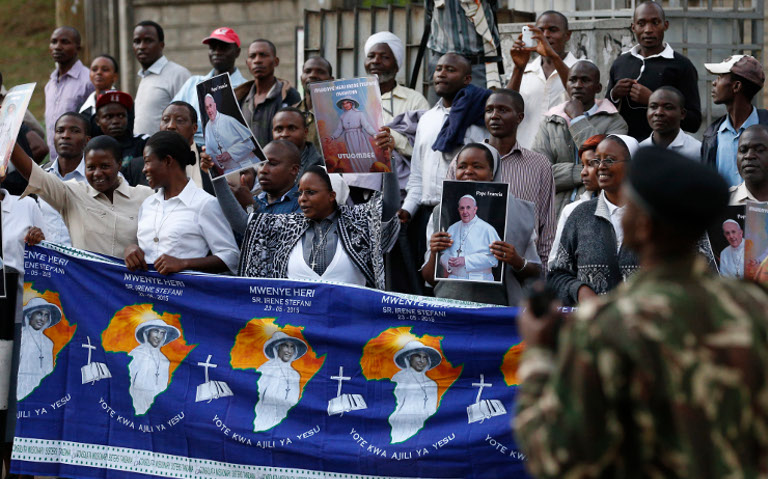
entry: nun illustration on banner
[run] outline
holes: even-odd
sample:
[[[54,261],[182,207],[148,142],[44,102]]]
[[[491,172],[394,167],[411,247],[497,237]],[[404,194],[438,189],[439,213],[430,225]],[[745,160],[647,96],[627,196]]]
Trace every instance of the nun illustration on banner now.
[[[336,101],[336,106],[342,110],[337,127],[329,139],[334,140],[342,137],[349,155],[350,163],[355,172],[362,173],[368,173],[376,159],[376,154],[371,141],[377,133],[376,129],[372,126],[366,113],[358,109],[359,105],[358,101],[352,98],[346,97]]]
[[[45,335],[44,331],[60,322],[62,318],[62,313],[58,306],[50,303],[42,298],[38,297],[30,300],[23,308],[23,314],[17,386],[17,400],[23,399],[39,386],[41,381],[53,371],[53,341]]]
[[[307,352],[308,348],[306,343],[281,331],[276,331],[264,345],[264,353],[269,360],[256,370],[262,374],[257,383],[259,398],[255,406],[254,432],[269,430],[279,424],[287,415],[289,410],[298,403],[300,392],[300,375],[291,364]]]
[[[139,324],[135,331],[135,338],[140,344],[128,354],[132,359],[129,364],[130,384],[129,392],[133,400],[133,404],[136,415],[142,415],[146,413],[153,403],[157,395],[165,391],[169,383],[170,362],[160,349],[180,337],[180,330],[160,319],[153,319]]]
[[[417,433],[423,426],[425,421],[437,411],[438,390],[437,383],[426,376],[426,372],[438,366],[442,360],[441,354],[435,349],[425,345],[417,340],[411,340],[394,355],[394,362],[401,370],[391,378],[396,384],[394,391],[397,403],[395,411],[390,415],[389,420],[392,429],[391,433],[392,443],[397,443],[405,441]]]

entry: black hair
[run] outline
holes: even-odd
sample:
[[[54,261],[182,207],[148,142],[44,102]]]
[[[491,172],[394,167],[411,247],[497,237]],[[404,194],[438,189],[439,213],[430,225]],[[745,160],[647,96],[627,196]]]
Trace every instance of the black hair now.
[[[144,20],[136,24],[136,27],[152,27],[156,30],[159,42],[164,42],[164,32],[162,27],[157,23],[153,21],[149,20]]]
[[[59,116],[55,123],[54,128],[62,118],[67,117],[71,117],[75,118],[82,124],[84,132],[89,137],[91,133],[90,123],[90,119],[85,116],[84,115],[74,111],[68,111]]]
[[[730,73],[732,81],[737,81],[741,82],[742,86],[741,93],[745,96],[748,101],[751,101],[754,97],[762,88],[762,86],[756,84],[737,74]]]
[[[472,65],[470,61],[467,57],[462,54],[455,52],[448,52],[441,56],[441,58],[445,56],[450,55],[458,58],[462,66],[465,70],[465,75],[472,75]]]
[[[301,116],[301,117],[303,121],[303,125],[306,129],[308,125],[307,123],[307,119],[305,113],[301,110],[295,107],[289,106],[281,108],[275,114],[284,112],[289,113],[296,113]]]
[[[87,143],[84,149],[84,156],[87,156],[88,153],[93,150],[107,151],[111,154],[118,165],[122,165],[122,149],[119,142],[112,137],[105,135],[101,135],[93,138]]]
[[[195,155],[191,150],[188,141],[175,131],[159,131],[151,136],[147,141],[145,147],[150,149],[154,154],[160,158],[171,157],[176,161],[183,171],[187,165],[194,165],[196,161]]]
[[[636,13],[639,8],[645,5],[651,5],[655,6],[660,14],[662,21],[666,21],[666,15],[664,10],[661,4],[655,1],[651,0],[646,0],[637,5],[635,9],[635,13],[633,13],[633,22],[635,21]]]
[[[491,96],[497,94],[508,96],[512,101],[514,106],[518,113],[524,112],[524,106],[525,106],[523,98],[519,92],[509,89],[503,88],[492,90]]]
[[[584,65],[589,69],[597,83],[600,83],[600,77],[601,73],[599,67],[594,63],[588,60],[578,60],[569,68],[569,72],[572,72],[574,68],[578,65]]]
[[[678,89],[672,86],[665,85],[656,89],[653,93],[661,91],[668,92],[674,95],[677,99],[678,104],[681,109],[685,108],[685,97],[682,92]]]
[[[271,41],[267,39],[261,38],[251,41],[251,45],[255,43],[264,43],[268,44],[272,52],[272,55],[276,57],[277,56],[275,44]]]
[[[625,156],[626,161],[631,161],[631,154],[629,149],[625,142],[619,136],[611,134],[606,137],[603,141],[608,141],[608,140],[612,141],[618,145],[624,151],[622,151]]]
[[[457,156],[457,165],[458,163],[458,159],[465,150],[471,149],[475,149],[482,150],[485,154],[487,160],[492,173],[494,170],[494,163],[495,163],[493,155],[489,149],[489,148],[480,143],[474,142],[464,145],[460,150]]]
[[[279,139],[277,140],[273,140],[267,144],[264,148],[266,148],[272,145],[279,148],[283,148],[286,156],[290,155],[290,159],[292,164],[301,165],[301,152],[297,146],[293,142],[286,140]]]
[[[334,191],[330,178],[325,168],[321,166],[317,165],[308,166],[302,176],[302,178],[308,174],[314,174],[320,177],[324,182],[330,191]]]
[[[750,126],[744,130],[745,133],[749,131],[751,131],[758,130],[767,135],[768,135],[768,125],[760,124],[759,123]]]
[[[320,60],[326,64],[328,68],[328,73],[331,77],[333,74],[333,69],[331,63],[325,58],[321,56],[317,55],[313,55],[308,58],[305,62],[305,65],[308,61],[313,60]]]
[[[562,13],[558,11],[554,10],[548,10],[543,12],[538,16],[537,20],[546,15],[554,15],[560,17],[563,22],[564,26],[564,28],[567,32],[569,29],[569,25],[568,18]]]
[[[71,32],[73,34],[76,45],[80,46],[82,41],[81,35],[79,31],[75,28],[71,26],[60,26],[62,27],[58,27],[53,31],[61,29]]]
[[[196,111],[192,105],[184,101],[178,100],[170,103],[166,106],[164,110],[171,106],[181,106],[187,108],[189,112],[192,123],[198,123],[198,116]]]
[[[119,66],[117,61],[115,58],[108,54],[102,53],[93,58],[95,59],[94,60],[98,58],[106,58],[111,61],[114,67],[114,69],[115,73],[119,73]]]

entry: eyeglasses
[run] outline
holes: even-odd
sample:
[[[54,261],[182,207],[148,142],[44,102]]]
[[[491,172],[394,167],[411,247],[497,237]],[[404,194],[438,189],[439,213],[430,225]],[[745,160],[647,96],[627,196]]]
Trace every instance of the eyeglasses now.
[[[598,159],[593,159],[588,161],[588,165],[593,168],[599,168],[603,163],[607,167],[611,167],[617,163],[625,162],[627,160],[616,160],[611,158],[607,158],[602,160]]]

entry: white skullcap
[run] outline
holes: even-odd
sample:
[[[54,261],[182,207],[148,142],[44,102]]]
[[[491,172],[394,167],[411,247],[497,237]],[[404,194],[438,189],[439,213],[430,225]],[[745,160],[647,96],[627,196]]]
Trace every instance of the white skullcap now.
[[[401,71],[404,60],[405,52],[404,45],[400,38],[388,31],[384,31],[371,35],[366,42],[364,48],[364,52],[366,56],[373,47],[378,44],[383,43],[388,45],[392,51],[395,57],[398,68]]]
[[[726,227],[724,226],[728,223],[732,223],[734,224],[741,229],[741,225],[736,221],[732,219],[727,219],[722,223],[722,227]]]

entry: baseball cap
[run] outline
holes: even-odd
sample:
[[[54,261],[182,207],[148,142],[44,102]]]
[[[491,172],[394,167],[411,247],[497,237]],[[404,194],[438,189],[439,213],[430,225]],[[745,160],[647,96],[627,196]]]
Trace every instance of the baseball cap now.
[[[732,73],[738,75],[755,84],[761,87],[764,85],[765,77],[762,66],[754,57],[747,55],[733,55],[718,63],[705,63],[704,66],[710,73],[717,74]]]
[[[127,93],[116,90],[108,90],[98,96],[96,103],[96,110],[103,106],[110,103],[117,103],[122,105],[129,110],[133,108],[133,98]]]
[[[240,39],[236,32],[232,29],[228,27],[219,27],[212,32],[209,36],[202,41],[203,44],[207,44],[210,40],[215,39],[227,43],[235,43],[239,48],[241,44]]]

